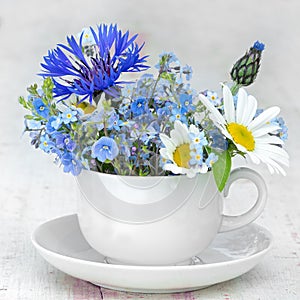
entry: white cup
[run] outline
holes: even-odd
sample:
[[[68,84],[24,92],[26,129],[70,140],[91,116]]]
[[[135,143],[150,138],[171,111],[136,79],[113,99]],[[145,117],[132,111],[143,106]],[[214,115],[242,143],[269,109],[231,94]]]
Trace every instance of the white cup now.
[[[88,243],[96,250],[108,258],[110,262],[133,265],[173,265],[188,261],[207,247],[218,233],[235,229],[250,223],[260,215],[264,208],[267,196],[267,190],[265,182],[258,173],[249,168],[241,167],[232,171],[223,193],[219,193],[215,184],[212,172],[205,174],[200,174],[191,179],[184,176],[145,177],[112,175],[89,171],[83,171],[77,178],[81,194],[78,217],[81,230]],[[223,215],[223,201],[227,197],[230,185],[238,179],[248,179],[256,185],[258,195],[255,205],[245,213],[237,216]]]

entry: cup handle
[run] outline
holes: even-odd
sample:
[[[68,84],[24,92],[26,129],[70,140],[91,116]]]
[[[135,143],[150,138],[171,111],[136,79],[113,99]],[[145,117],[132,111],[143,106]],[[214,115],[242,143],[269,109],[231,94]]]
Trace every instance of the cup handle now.
[[[254,221],[262,212],[265,206],[267,198],[267,187],[265,182],[261,175],[255,171],[249,168],[245,167],[240,167],[232,171],[227,182],[223,192],[224,197],[223,201],[228,197],[229,189],[233,182],[239,179],[247,179],[253,182],[256,186],[258,195],[256,202],[253,207],[246,212],[240,215],[234,216],[227,215],[223,214],[221,226],[218,232],[224,232],[233,230],[239,228],[248,224]]]

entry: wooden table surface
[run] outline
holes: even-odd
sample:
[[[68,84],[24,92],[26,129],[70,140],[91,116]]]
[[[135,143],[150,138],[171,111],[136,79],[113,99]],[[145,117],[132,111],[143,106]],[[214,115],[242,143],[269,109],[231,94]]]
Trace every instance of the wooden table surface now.
[[[95,0],[83,1],[53,0],[49,1],[27,0],[0,0],[0,198],[0,299],[44,300],[117,299],[252,299],[300,299],[300,203],[299,199],[300,159],[300,136],[299,132],[300,108],[300,62],[300,2],[296,0],[263,1],[259,0],[245,1],[232,0],[196,1],[123,0],[111,1]],[[274,234],[274,246],[270,253],[256,268],[236,279],[194,292],[169,295],[136,294],[111,291],[71,277],[57,270],[42,259],[35,250],[30,241],[31,232],[41,223],[55,217],[76,212],[77,196],[75,180],[52,163],[52,158],[30,147],[28,137],[21,137],[23,127],[22,118],[24,112],[17,103],[17,96],[25,94],[25,87],[36,80],[42,56],[58,42],[64,41],[65,35],[78,32],[83,27],[103,22],[117,22],[123,29],[141,33],[141,40],[146,39],[145,51],[151,54],[150,63],[154,63],[158,54],[163,51],[174,51],[182,62],[192,65],[194,70],[194,85],[201,89],[219,89],[219,82],[228,79],[228,72],[233,62],[257,39],[266,43],[261,72],[255,85],[248,90],[256,96],[262,106],[279,105],[288,124],[290,138],[287,144],[291,158],[291,166],[286,177],[269,175],[262,166],[259,170],[265,178],[269,189],[268,203],[264,212],[257,222],[269,229]],[[238,208],[239,200],[231,202],[231,207]]]

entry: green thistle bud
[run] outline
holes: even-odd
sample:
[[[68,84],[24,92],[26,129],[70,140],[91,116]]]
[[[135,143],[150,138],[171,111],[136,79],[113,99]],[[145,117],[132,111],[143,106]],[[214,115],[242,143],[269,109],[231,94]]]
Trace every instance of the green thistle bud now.
[[[244,56],[239,59],[234,65],[230,73],[232,79],[236,85],[241,86],[247,86],[253,83],[257,75],[259,70],[262,51],[264,50],[265,46],[262,42],[256,41],[252,47],[246,52]]]

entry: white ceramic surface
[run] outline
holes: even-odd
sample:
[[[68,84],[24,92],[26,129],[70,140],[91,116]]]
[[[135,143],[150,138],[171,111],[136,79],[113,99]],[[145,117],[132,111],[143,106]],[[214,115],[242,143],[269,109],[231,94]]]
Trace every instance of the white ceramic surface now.
[[[235,278],[248,271],[261,261],[264,255],[270,250],[272,242],[272,236],[266,229],[253,223],[237,230],[218,234],[212,244],[198,256],[203,263],[194,265],[178,266],[137,266],[108,264],[104,262],[105,257],[90,247],[80,231],[77,215],[70,215],[49,221],[39,226],[33,234],[32,241],[39,253],[51,264],[62,271],[70,275],[108,288],[126,291],[157,293],[167,293],[194,290]],[[118,246],[122,248],[122,243]]]
[[[256,204],[244,214],[237,216],[224,216],[223,211],[223,195],[217,189],[212,172],[205,174],[200,174],[193,178],[182,176],[147,177],[110,175],[96,172],[84,171],[78,176],[78,182],[81,193],[78,216],[81,230],[85,238],[94,249],[117,262],[133,265],[174,265],[185,261],[205,249],[219,232],[235,229],[251,222],[260,215],[265,205],[267,194],[266,186],[261,176],[256,172],[248,168],[238,168],[232,171],[223,194],[227,196],[229,188],[234,181],[243,178],[251,181],[256,185],[258,193]]]

